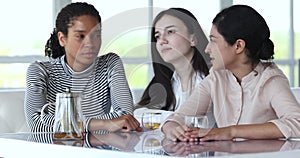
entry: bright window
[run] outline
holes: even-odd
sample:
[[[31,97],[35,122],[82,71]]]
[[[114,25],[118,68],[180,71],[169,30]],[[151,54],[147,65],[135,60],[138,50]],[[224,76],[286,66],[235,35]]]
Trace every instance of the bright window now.
[[[220,2],[226,2],[222,0],[212,0],[208,1],[196,0],[115,0],[106,1],[93,0],[86,0],[86,2],[93,4],[99,11],[102,18],[103,26],[103,42],[100,54],[114,52],[120,55],[123,61],[128,81],[131,88],[144,88],[148,83],[152,77],[152,66],[149,45],[149,37],[152,18],[160,11],[172,7],[182,7],[191,11],[197,18],[206,34],[210,31],[212,19],[219,11],[221,6]],[[17,1],[11,0],[4,3],[0,8],[1,27],[0,32],[0,71],[1,75],[0,82],[0,88],[16,88],[25,87],[25,80],[26,70],[30,62],[44,59],[44,46],[52,31],[53,27],[53,3],[60,0],[45,1],[35,0]],[[290,2],[293,0],[279,0],[275,1],[271,0],[232,0],[233,4],[246,4],[253,7],[264,16],[271,29],[271,38],[275,45],[275,58],[280,67],[288,77],[292,86],[299,86],[298,69],[296,59],[300,59],[300,23],[299,19],[300,11],[300,1],[294,0],[294,27],[293,25],[294,33],[290,29]],[[294,35],[294,43],[291,39]],[[153,9],[149,5],[153,5]],[[68,3],[68,0],[63,1]]]
[[[26,70],[29,63],[25,64],[22,62],[30,62],[36,60],[36,58],[31,58],[30,55],[44,55],[44,46],[46,41],[49,37],[52,30],[52,1],[48,1],[31,0],[21,1],[9,0],[11,1],[6,1],[0,5],[0,17],[1,21],[0,38],[0,71],[1,75],[0,82],[0,88],[8,88],[25,87],[25,78]]]

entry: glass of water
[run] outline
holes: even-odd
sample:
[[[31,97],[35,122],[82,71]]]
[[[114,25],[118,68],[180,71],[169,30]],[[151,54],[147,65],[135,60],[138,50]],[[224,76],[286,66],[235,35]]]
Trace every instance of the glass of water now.
[[[208,128],[208,120],[207,116],[185,116],[185,125],[189,127],[205,128]]]

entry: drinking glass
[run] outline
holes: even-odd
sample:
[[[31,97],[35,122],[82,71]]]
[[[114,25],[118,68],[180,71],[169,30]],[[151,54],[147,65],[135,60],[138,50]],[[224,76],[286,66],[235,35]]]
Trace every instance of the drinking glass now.
[[[208,128],[208,120],[207,116],[185,116],[185,125],[189,127],[205,128]]]
[[[161,118],[162,114],[161,113],[151,112],[145,112],[147,113],[143,113],[142,119],[142,123],[143,127],[144,127],[150,130],[155,130],[159,128],[161,123]]]

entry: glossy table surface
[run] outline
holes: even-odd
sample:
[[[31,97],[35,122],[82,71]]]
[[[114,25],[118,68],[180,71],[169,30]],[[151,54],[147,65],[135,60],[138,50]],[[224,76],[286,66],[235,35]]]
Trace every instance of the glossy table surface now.
[[[25,148],[24,146],[28,147],[27,152],[31,150],[35,151],[38,149],[31,149],[47,144],[47,147],[43,147],[41,150],[45,148],[49,149],[53,147],[55,152],[59,149],[67,147],[74,151],[70,152],[73,154],[82,150],[90,157],[92,152],[95,155],[99,155],[94,153],[103,153],[109,151],[107,155],[120,154],[114,156],[121,157],[132,157],[132,154],[135,154],[134,158],[139,157],[209,157],[265,157],[299,157],[300,153],[300,139],[284,140],[244,140],[226,141],[196,142],[191,143],[185,142],[173,142],[165,138],[163,134],[158,131],[135,132],[125,133],[120,132],[110,133],[106,131],[98,131],[95,133],[90,133],[85,135],[85,139],[83,140],[53,141],[53,133],[6,133],[0,134],[0,157],[5,157],[15,153],[15,152],[10,153],[9,150],[12,148]],[[67,156],[70,153],[66,152],[59,155]],[[19,147],[15,144],[21,145]],[[33,157],[33,155],[27,155]],[[9,144],[13,145],[10,147]]]

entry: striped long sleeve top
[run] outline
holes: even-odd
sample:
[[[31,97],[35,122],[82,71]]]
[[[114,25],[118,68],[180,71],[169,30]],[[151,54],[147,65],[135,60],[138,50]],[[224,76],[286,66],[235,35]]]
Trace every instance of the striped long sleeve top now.
[[[101,119],[112,119],[127,114],[132,114],[133,110],[133,101],[125,74],[122,61],[119,56],[113,53],[109,53],[98,57],[92,65],[82,72],[75,72],[65,63],[65,56],[47,61],[43,62],[35,62],[30,65],[27,70],[26,79],[25,110],[25,114],[29,127],[32,132],[52,132],[52,126],[54,122],[54,116],[55,108],[54,104],[49,106],[47,113],[44,117],[43,122],[41,119],[41,110],[43,106],[48,103],[55,103],[56,94],[64,92],[66,88],[70,88],[71,92],[81,92],[82,96],[82,111],[86,121],[85,131],[87,129],[89,122],[92,118]]]

